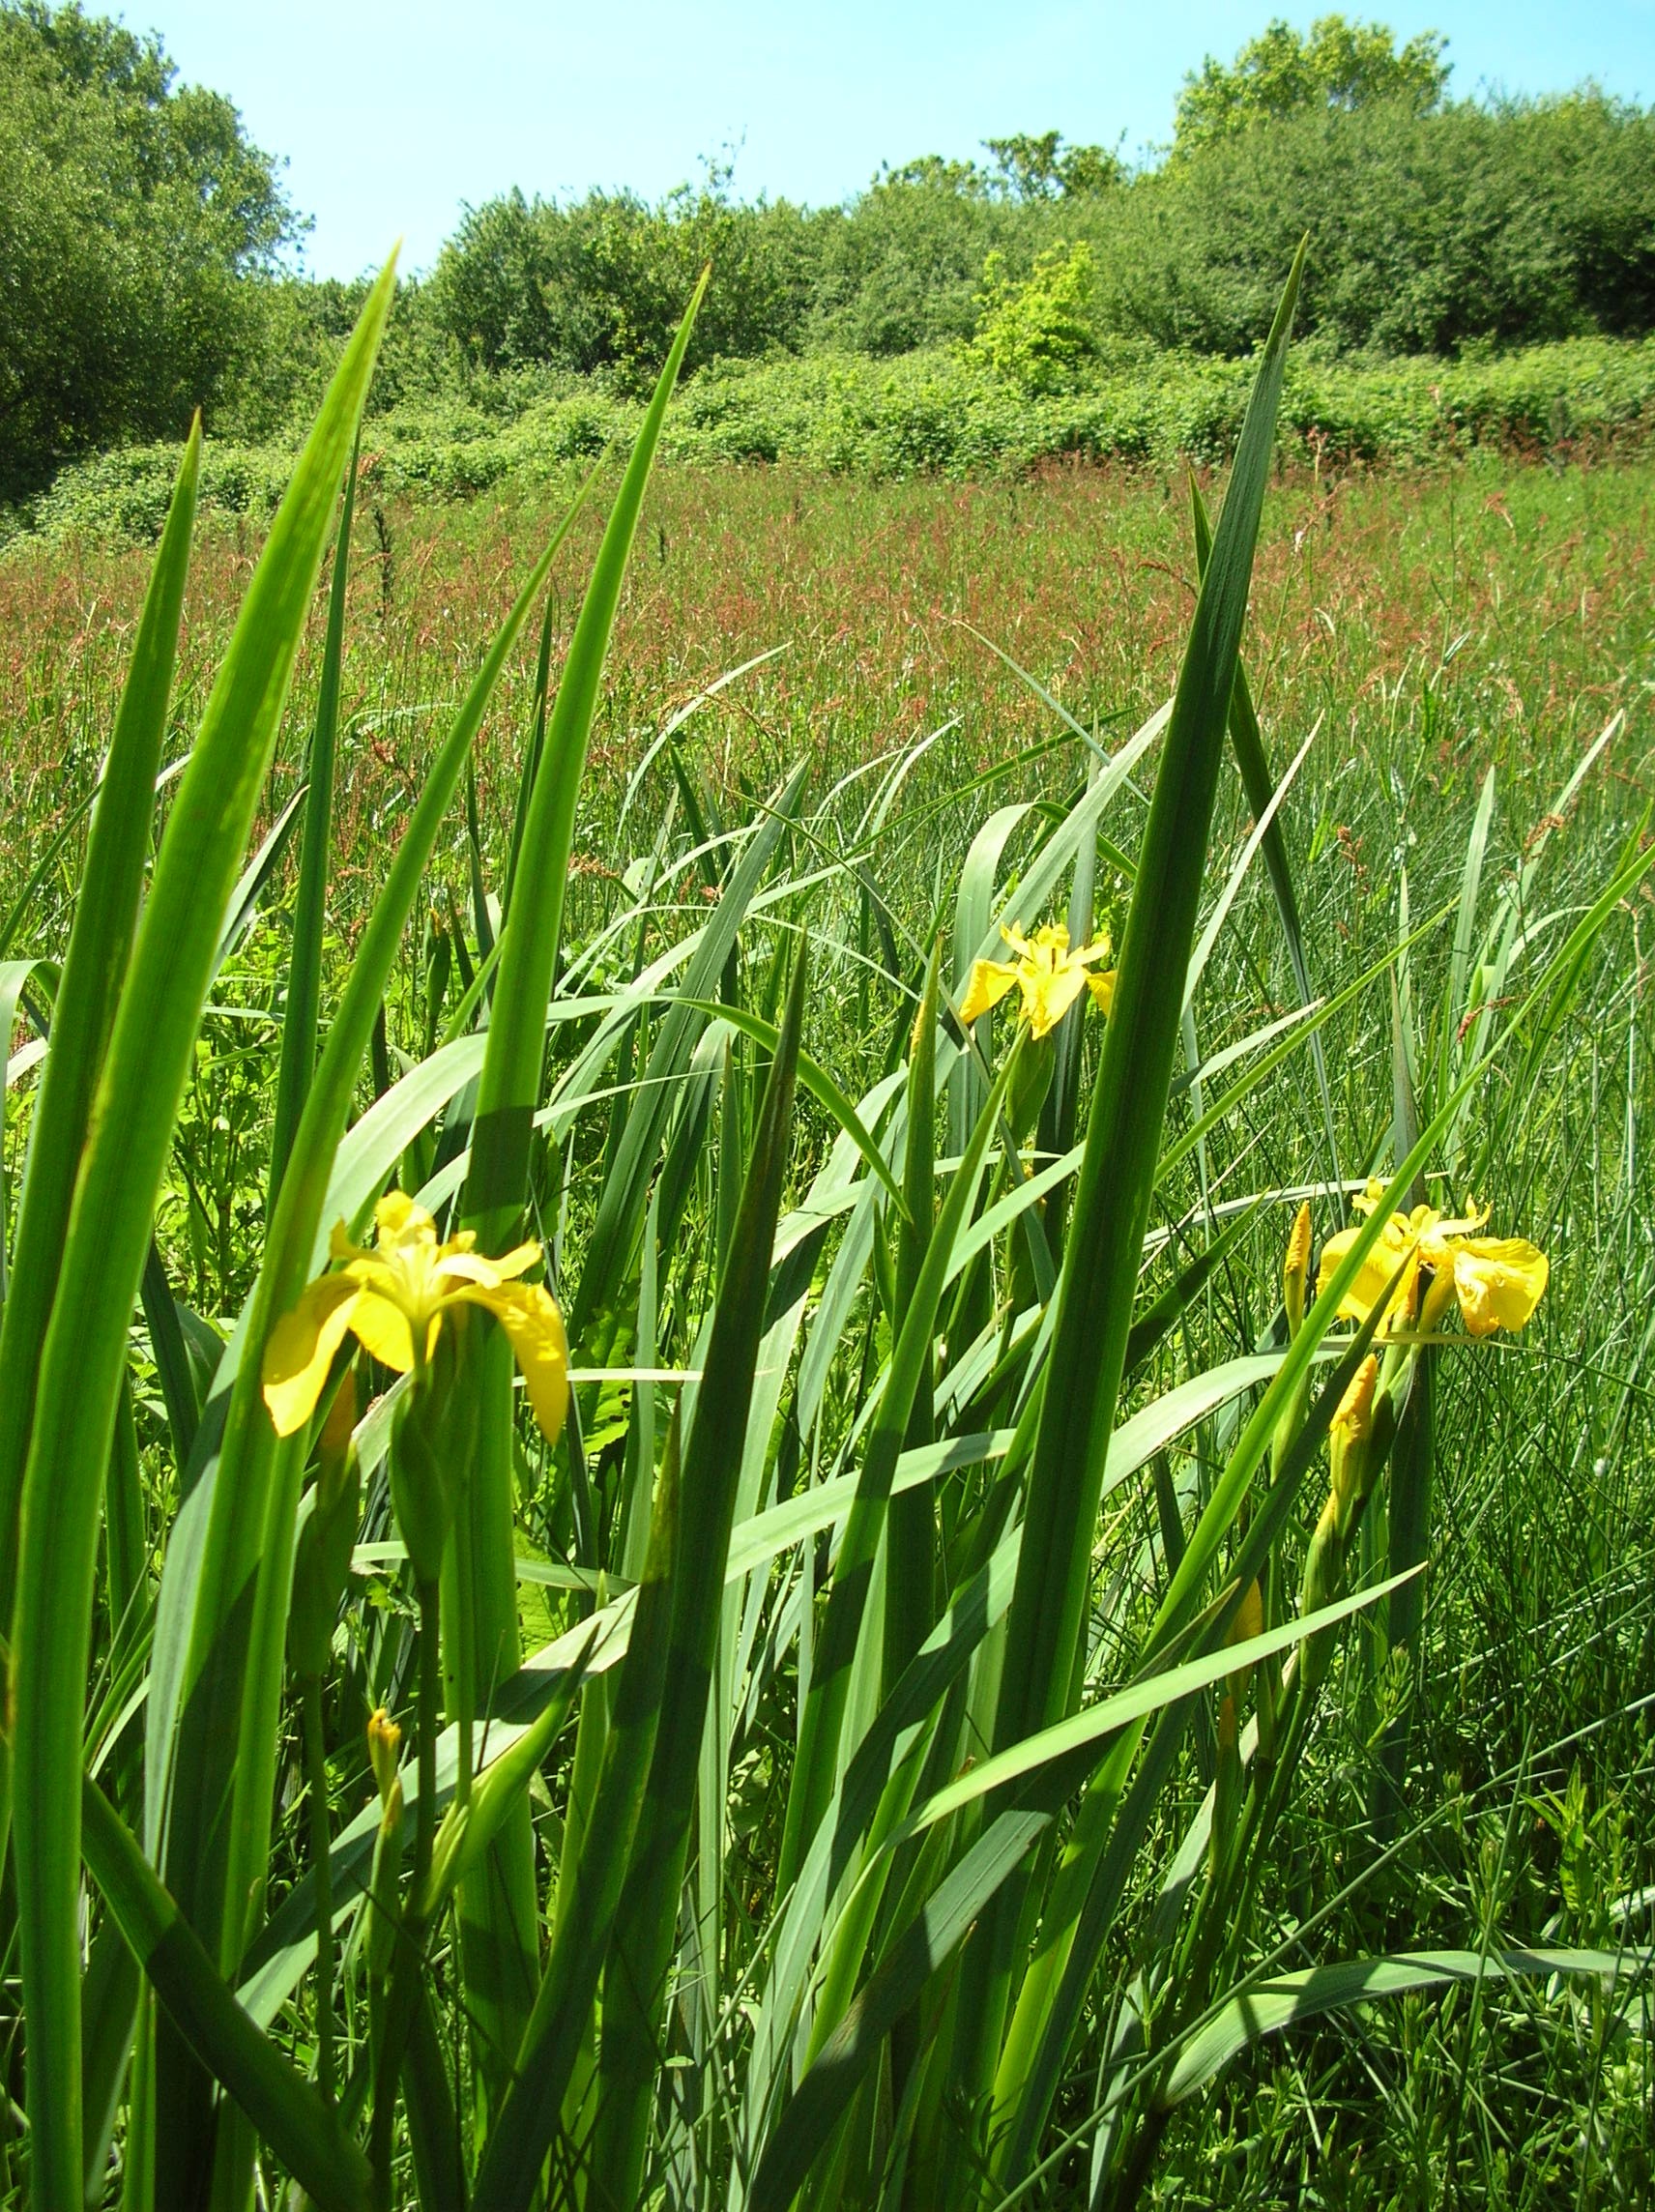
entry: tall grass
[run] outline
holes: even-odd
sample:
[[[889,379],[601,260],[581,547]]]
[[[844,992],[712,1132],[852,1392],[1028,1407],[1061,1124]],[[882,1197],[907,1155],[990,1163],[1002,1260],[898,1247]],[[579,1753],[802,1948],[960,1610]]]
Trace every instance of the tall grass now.
[[[630,562],[669,559],[639,531],[693,304],[593,547],[595,482],[500,595],[506,611],[420,758],[389,743],[415,706],[347,713],[363,642],[345,619],[373,486],[353,451],[390,287],[375,292],[263,549],[179,778],[164,771],[198,459],[187,451],[90,822],[67,955],[52,958],[51,855],[13,912],[0,984],[26,1128],[0,1348],[0,1505],[12,1525],[7,1754],[21,2109],[5,2155],[18,2202],[238,2207],[291,2187],[319,2206],[1129,2204],[1178,2192],[1245,2110],[1261,2142],[1288,2128],[1271,2067],[1317,2064],[1326,2105],[1420,2040],[1421,2171],[1492,2191],[1514,2118],[1586,2201],[1611,2201],[1648,2167],[1646,1749],[1636,1679],[1650,1629],[1642,1370],[1651,1347],[1641,954],[1649,854],[1622,713],[1514,819],[1503,779],[1386,739],[1402,830],[1388,865],[1337,810],[1347,732],[1316,738],[1292,771],[1246,630],[1297,275],[1266,340],[1216,523],[1199,506],[1170,699],[1137,719],[1080,715],[1004,660],[1044,727],[969,772],[924,727],[831,776],[761,728],[740,773],[711,776],[693,716],[741,699],[746,668],[624,741],[600,723]],[[1524,1331],[1471,1341],[1392,1213],[1463,1213],[1466,1189],[1553,1259],[1548,1295]],[[1112,935],[1107,1014],[1083,990],[1053,1029],[966,1004],[1004,936],[1064,917],[1074,946]],[[471,1304],[418,1305],[408,1328],[338,1301],[392,1280],[392,1190],[423,1208]],[[304,800],[254,828],[297,672],[315,670]],[[272,1425],[300,1314],[339,1312],[298,1418]],[[548,581],[577,612],[562,669],[523,649]],[[349,779],[375,747],[402,786],[363,836]],[[318,659],[300,657],[341,486],[346,491]],[[489,717],[521,748],[515,791],[476,773]],[[1295,1210],[1308,1203],[1322,1270],[1281,1272]],[[1407,1304],[1355,1295],[1378,1266]],[[1520,1666],[1521,1705],[1480,1709]]]

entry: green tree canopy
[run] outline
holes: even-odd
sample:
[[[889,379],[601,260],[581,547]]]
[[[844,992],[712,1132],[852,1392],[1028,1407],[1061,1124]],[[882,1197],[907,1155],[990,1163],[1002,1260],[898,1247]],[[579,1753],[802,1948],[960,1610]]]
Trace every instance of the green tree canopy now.
[[[112,21],[37,0],[0,0],[0,499],[17,499],[43,481],[61,459],[87,447],[183,430],[194,406],[214,407],[257,335],[261,280],[300,231],[271,159],[248,142],[232,103],[214,92],[180,84],[158,38],[141,39]]]
[[[1017,201],[1047,200],[1098,193],[1123,181],[1125,172],[1118,156],[1096,144],[1068,145],[1057,131],[1036,134],[1016,134],[984,142],[996,164],[990,182]]]
[[[1188,74],[1176,109],[1175,150],[1183,153],[1257,125],[1316,111],[1350,112],[1384,102],[1399,102],[1419,114],[1440,105],[1450,70],[1442,56],[1446,42],[1437,32],[1423,32],[1398,49],[1393,33],[1386,27],[1331,14],[1316,20],[1306,35],[1276,18],[1227,66],[1208,55],[1199,73]]]

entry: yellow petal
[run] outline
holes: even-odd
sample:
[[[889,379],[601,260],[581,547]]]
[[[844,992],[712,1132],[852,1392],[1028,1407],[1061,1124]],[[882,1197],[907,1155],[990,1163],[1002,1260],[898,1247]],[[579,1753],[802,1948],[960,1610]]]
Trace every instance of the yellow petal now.
[[[375,1206],[375,1220],[380,1243],[393,1242],[401,1237],[415,1215],[422,1210],[416,1208],[412,1200],[398,1188],[386,1193]]]
[[[1253,1581],[1242,1595],[1226,1635],[1226,1644],[1233,1645],[1249,1641],[1263,1632],[1262,1593],[1258,1581]]]
[[[1088,976],[1087,982],[1093,1000],[1100,1011],[1107,1016],[1111,1011],[1117,980],[1118,971],[1112,969],[1101,975]]]
[[[536,1420],[549,1443],[557,1441],[567,1407],[567,1344],[563,1318],[557,1304],[542,1285],[516,1283],[492,1288],[475,1287],[455,1294],[456,1299],[480,1305],[494,1315],[509,1340],[518,1367],[522,1371]]]
[[[1087,946],[1069,955],[1077,963],[1088,965],[1108,956],[1112,948],[1112,942],[1107,932]]]
[[[495,1288],[503,1278],[499,1265],[470,1251],[457,1251],[445,1247],[438,1256],[432,1267],[433,1277],[439,1282],[464,1282],[487,1288]]]
[[[1041,1039],[1057,1026],[1085,986],[1088,979],[1085,970],[1075,964],[1067,963],[1050,975],[1023,979],[1025,1007],[1033,1039]]]
[[[363,1249],[351,1239],[345,1221],[341,1216],[334,1224],[330,1234],[330,1257],[337,1263],[363,1256]]]
[[[1362,1322],[1381,1299],[1407,1250],[1407,1240],[1393,1220],[1369,1250],[1338,1308],[1339,1317]],[[1350,1229],[1336,1233],[1324,1245],[1318,1272],[1318,1294],[1324,1290],[1353,1243],[1358,1231]],[[1386,1310],[1389,1314],[1411,1313],[1419,1265],[1418,1255],[1415,1251]]]
[[[1330,1432],[1342,1432],[1346,1444],[1362,1441],[1372,1431],[1373,1406],[1379,1372],[1379,1357],[1371,1352],[1362,1361],[1342,1398],[1330,1423]]]
[[[349,1324],[359,1340],[374,1358],[397,1373],[408,1373],[415,1364],[410,1317],[401,1305],[383,1294],[377,1286],[363,1286]]]
[[[1291,1233],[1284,1266],[1284,1277],[1303,1280],[1308,1273],[1312,1237],[1312,1215],[1309,1201],[1303,1201],[1297,1210]]]
[[[537,1241],[528,1241],[497,1259],[487,1259],[470,1249],[476,1238],[473,1233],[463,1233],[463,1241],[457,1237],[443,1247],[433,1266],[433,1274],[439,1279],[462,1280],[491,1288],[521,1275],[540,1259],[541,1247]]]
[[[492,1264],[498,1277],[501,1281],[509,1281],[521,1275],[539,1261],[542,1247],[537,1240],[529,1240],[510,1251],[495,1259]]]
[[[967,991],[958,1010],[961,1022],[970,1023],[998,1004],[1018,980],[1017,969],[1009,964],[978,959],[973,962],[968,981]]]
[[[302,1428],[312,1413],[334,1356],[348,1329],[354,1326],[356,1308],[364,1294],[347,1275],[327,1275],[307,1287],[294,1309],[277,1321],[268,1339],[262,1364],[263,1394],[276,1434],[285,1438]]]
[[[1492,1239],[1469,1238],[1459,1244],[1453,1253],[1454,1282],[1467,1332],[1480,1337],[1500,1328],[1521,1329],[1530,1317],[1546,1288],[1550,1274],[1547,1256],[1524,1238]]]

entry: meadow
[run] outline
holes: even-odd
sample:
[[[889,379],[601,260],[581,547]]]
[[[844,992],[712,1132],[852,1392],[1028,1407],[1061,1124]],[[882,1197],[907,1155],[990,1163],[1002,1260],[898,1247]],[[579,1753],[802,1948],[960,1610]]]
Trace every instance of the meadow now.
[[[196,505],[192,445],[142,546],[68,526],[0,550],[0,1003],[8,1021],[0,1449],[7,1636],[4,2185],[19,2206],[578,2206],[1634,2205],[1655,2185],[1649,1976],[1655,1693],[1650,942],[1652,461],[1598,449],[1379,468],[1279,433],[1286,322],[1250,366],[1219,467],[1059,462],[978,480],[710,464],[662,441],[672,371],[585,481],[569,460],[439,502],[356,438],[385,292],[373,295],[280,509]]]

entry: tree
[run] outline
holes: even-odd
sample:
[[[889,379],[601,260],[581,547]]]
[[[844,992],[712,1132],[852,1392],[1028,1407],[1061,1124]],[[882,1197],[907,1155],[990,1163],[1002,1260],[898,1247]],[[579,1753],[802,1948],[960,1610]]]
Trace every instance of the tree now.
[[[216,408],[257,343],[263,282],[301,229],[280,189],[275,162],[247,140],[233,105],[214,92],[180,84],[160,44],[71,5],[53,8],[38,0],[0,0],[0,499],[17,499],[38,486],[65,457],[89,447],[183,431],[194,407]]]
[[[1036,135],[1019,134],[983,142],[996,160],[991,187],[1018,202],[1093,195],[1124,180],[1124,168],[1117,155],[1098,145],[1067,145],[1057,131]]]
[[[1442,56],[1446,41],[1437,32],[1420,33],[1398,51],[1392,31],[1378,24],[1352,21],[1336,13],[1315,20],[1307,37],[1276,18],[1227,66],[1208,55],[1200,73],[1187,75],[1176,115],[1175,152],[1180,154],[1267,122],[1315,111],[1350,112],[1395,102],[1419,115],[1439,107],[1450,71]]]
[[[786,202],[735,203],[727,194],[728,173],[713,164],[702,188],[682,187],[653,207],[631,193],[594,191],[566,206],[513,190],[465,214],[459,230],[444,248],[429,285],[430,313],[466,361],[487,371],[542,365],[578,372],[610,369],[627,384],[653,382],[704,264],[714,271],[687,358],[692,368],[716,356],[750,356],[798,343],[808,301],[812,226],[822,222]]]

